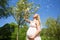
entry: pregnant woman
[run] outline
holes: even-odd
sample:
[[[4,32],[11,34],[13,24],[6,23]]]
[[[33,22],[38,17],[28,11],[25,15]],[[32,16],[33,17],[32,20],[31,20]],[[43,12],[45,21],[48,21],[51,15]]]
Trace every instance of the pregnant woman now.
[[[40,34],[41,28],[40,27],[41,23],[40,22],[40,18],[38,14],[34,14],[33,19],[32,21],[27,19],[25,16],[25,19],[30,25],[27,31],[27,35],[26,40],[41,40]]]

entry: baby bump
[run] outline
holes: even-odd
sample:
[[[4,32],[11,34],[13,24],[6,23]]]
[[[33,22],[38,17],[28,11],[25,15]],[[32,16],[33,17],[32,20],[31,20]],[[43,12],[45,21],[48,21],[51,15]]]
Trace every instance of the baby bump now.
[[[27,32],[27,36],[31,36],[35,34],[36,30],[36,28],[30,27]]]

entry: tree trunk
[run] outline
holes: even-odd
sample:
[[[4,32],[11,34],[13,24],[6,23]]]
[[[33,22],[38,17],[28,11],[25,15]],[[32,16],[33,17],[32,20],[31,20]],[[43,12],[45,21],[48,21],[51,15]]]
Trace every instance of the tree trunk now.
[[[19,26],[18,24],[17,35],[16,40],[19,40]]]

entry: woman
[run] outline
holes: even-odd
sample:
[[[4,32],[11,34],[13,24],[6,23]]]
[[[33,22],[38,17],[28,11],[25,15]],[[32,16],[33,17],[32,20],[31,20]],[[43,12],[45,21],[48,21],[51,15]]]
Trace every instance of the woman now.
[[[36,14],[33,16],[33,20],[32,21],[27,19],[26,17],[25,19],[30,25],[29,29],[27,31],[27,35],[26,40],[41,40],[40,34],[39,36],[41,30],[40,25],[41,25],[40,22],[40,18],[38,14]]]

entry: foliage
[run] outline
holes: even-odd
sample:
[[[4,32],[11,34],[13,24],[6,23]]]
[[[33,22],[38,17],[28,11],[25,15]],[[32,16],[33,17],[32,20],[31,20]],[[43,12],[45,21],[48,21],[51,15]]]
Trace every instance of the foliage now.
[[[26,40],[26,32],[28,28],[29,27],[25,26],[21,28],[20,27],[19,34],[19,40]]]
[[[6,24],[2,27],[0,27],[0,40],[16,40],[17,33],[18,29],[18,25],[14,23],[10,23],[9,25],[8,23]],[[28,25],[24,25],[24,27],[20,28],[19,29],[19,40],[25,40],[26,36],[26,32],[28,27],[26,26]]]
[[[13,31],[14,33],[14,26],[10,26],[10,24],[6,23],[8,24],[6,24],[2,27],[0,29],[0,40],[9,40],[7,39],[11,40],[11,37],[10,37],[12,33]],[[12,31],[12,29],[13,29],[13,30]]]
[[[60,22],[60,17],[56,18],[58,19],[50,18],[48,18],[46,22],[46,24],[47,28],[42,29],[41,35],[42,39],[43,40],[60,40],[60,24],[59,26]]]
[[[8,4],[9,0],[0,0],[0,18],[9,16],[9,11],[8,13],[9,5]]]

